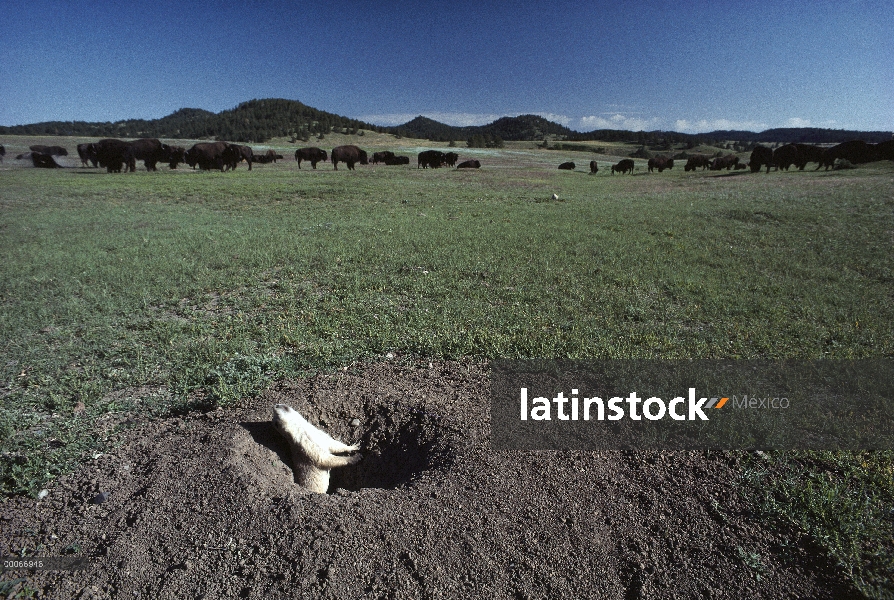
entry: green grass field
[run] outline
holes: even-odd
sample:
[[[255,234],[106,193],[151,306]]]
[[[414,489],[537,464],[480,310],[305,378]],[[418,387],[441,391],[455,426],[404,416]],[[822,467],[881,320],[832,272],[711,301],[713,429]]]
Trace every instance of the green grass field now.
[[[179,170],[110,175],[99,169],[40,170],[0,164],[0,336],[3,376],[0,440],[1,494],[35,494],[48,482],[103,446],[116,417],[134,411],[163,415],[197,406],[228,405],[275,380],[395,353],[426,358],[564,357],[569,358],[856,358],[894,356],[894,163],[873,163],[851,171],[762,173],[669,171],[649,175],[642,160],[634,176],[609,175],[608,167],[621,157],[534,149],[534,143],[509,144],[504,150],[457,149],[461,159],[479,158],[481,171],[416,170],[418,149],[446,145],[395,139],[388,148],[411,156],[410,167],[297,168],[293,160],[228,173]],[[831,554],[870,597],[894,593],[894,452],[868,453],[773,453],[743,474],[742,490],[763,514],[795,525]],[[555,169],[567,159],[578,163],[574,173]],[[585,172],[592,157],[601,163],[597,176]],[[10,150],[28,143],[3,141]],[[327,150],[338,140],[319,142]]]

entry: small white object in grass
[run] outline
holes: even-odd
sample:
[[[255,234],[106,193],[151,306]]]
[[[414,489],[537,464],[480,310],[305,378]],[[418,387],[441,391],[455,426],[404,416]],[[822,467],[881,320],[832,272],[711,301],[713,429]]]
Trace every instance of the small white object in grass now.
[[[558,200],[558,195],[554,193],[553,195],[552,193],[552,199],[554,200]]]
[[[40,500],[44,499],[49,493],[48,489],[43,489],[39,491],[37,495],[37,499]]]
[[[392,352],[388,352],[386,355],[387,360],[388,359],[392,359],[394,358],[394,354]]]

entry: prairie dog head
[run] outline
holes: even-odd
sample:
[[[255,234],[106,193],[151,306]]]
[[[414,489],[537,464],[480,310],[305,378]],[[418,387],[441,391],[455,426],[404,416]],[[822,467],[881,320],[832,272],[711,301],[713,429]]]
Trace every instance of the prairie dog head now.
[[[282,404],[276,404],[272,409],[273,416],[272,421],[277,430],[290,439],[300,437],[301,433],[306,430],[307,422],[298,412],[289,406]]]

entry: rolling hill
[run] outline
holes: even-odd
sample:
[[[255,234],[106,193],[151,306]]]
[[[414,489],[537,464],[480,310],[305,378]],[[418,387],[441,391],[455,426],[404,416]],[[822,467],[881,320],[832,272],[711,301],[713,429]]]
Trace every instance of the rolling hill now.
[[[628,130],[597,130],[581,133],[536,115],[524,115],[500,118],[487,125],[459,127],[449,125],[421,116],[399,126],[383,127],[313,108],[295,100],[279,99],[255,99],[218,113],[196,108],[182,108],[167,116],[155,120],[133,119],[111,122],[55,121],[13,126],[0,126],[0,135],[16,135],[112,137],[128,138],[143,137],[194,139],[214,139],[260,143],[275,137],[290,137],[306,141],[334,131],[360,135],[365,130],[435,141],[465,141],[476,135],[510,141],[540,141],[544,139],[576,141],[623,141],[649,145],[686,143],[695,144],[734,140],[747,143],[837,143],[857,139],[873,143],[890,140],[893,133],[877,131],[870,132],[813,128],[776,128],[761,132],[722,130],[699,134],[690,134],[666,131],[635,132]]]

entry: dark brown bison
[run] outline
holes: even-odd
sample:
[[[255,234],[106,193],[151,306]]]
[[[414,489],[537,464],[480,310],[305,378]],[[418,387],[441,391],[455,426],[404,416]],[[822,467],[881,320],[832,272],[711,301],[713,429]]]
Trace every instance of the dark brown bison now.
[[[229,144],[223,153],[222,157],[224,164],[224,170],[235,170],[239,163],[243,160],[247,162],[249,171],[251,171],[254,160],[254,154],[252,148],[246,145]]]
[[[135,161],[132,149],[130,143],[117,139],[104,139],[94,143],[98,165],[106,168],[109,173],[115,172],[120,173],[123,167],[131,171],[135,170]]]
[[[793,164],[798,165],[800,160],[799,153],[797,146],[793,144],[787,144],[774,150],[772,160],[778,170],[788,170]]]
[[[34,167],[41,168],[60,168],[60,165],[55,162],[53,155],[35,151],[31,151],[30,156]]]
[[[616,172],[623,174],[629,171],[632,176],[635,166],[633,159],[623,159],[616,164],[611,167],[611,173],[612,175]]]
[[[729,155],[718,157],[714,159],[711,166],[711,170],[723,170],[721,169],[731,170],[739,162],[739,158],[736,155],[730,154]]]
[[[315,169],[318,162],[323,162],[327,161],[329,157],[325,151],[317,147],[309,147],[296,150],[295,155],[295,159],[298,163],[298,167],[300,170],[300,165],[303,160],[309,161],[311,164],[313,169]]]
[[[94,169],[98,164],[94,144],[90,143],[77,144],[77,151],[83,167],[89,167],[91,162]]]
[[[68,154],[67,150],[63,147],[59,146],[33,145],[28,148],[33,152],[35,152],[55,156],[67,156]]]
[[[373,153],[372,158],[372,164],[384,163],[390,158],[395,156],[393,152],[389,151],[382,151]]]
[[[749,166],[752,173],[759,172],[764,164],[766,166],[768,174],[773,163],[773,150],[767,147],[758,145],[753,150],[749,159]]]
[[[251,146],[244,146],[240,144],[230,144],[230,150],[227,154],[229,158],[229,168],[235,170],[237,165],[244,160],[248,165],[248,170],[251,171],[251,165],[255,160],[255,152],[251,148]]]
[[[178,146],[170,146],[169,169],[176,169],[179,163],[185,162],[185,148]]]
[[[744,170],[748,168],[748,164],[743,162],[738,162],[734,167],[735,170]]]
[[[481,166],[479,160],[468,160],[461,163],[457,165],[456,169],[465,169],[472,168],[477,169]]]
[[[0,162],[2,162],[4,155],[5,157],[6,151],[6,150],[4,146],[2,145],[0,145]]]
[[[702,170],[710,168],[711,164],[711,157],[704,155],[693,155],[687,158],[687,162],[683,169],[687,172],[694,171],[698,168],[701,168]]]
[[[558,166],[558,169],[563,170],[575,170],[576,166],[574,162],[569,161],[563,163]]]
[[[894,140],[887,141],[876,144],[876,160],[890,160],[894,161]]]
[[[451,167],[455,166],[459,157],[457,153],[453,152],[449,152],[445,154],[445,162],[447,166]]]
[[[134,165],[130,170],[134,170],[136,160],[142,160],[147,171],[157,171],[157,162],[170,162],[170,147],[159,140],[155,138],[145,138],[131,141],[129,144],[131,149],[132,159],[129,163]]]
[[[591,174],[594,174],[598,172],[598,165],[597,161],[593,160],[594,161],[590,161],[589,165]]]
[[[217,142],[202,142],[195,144],[188,150],[184,153],[184,162],[194,168],[197,164],[201,170],[206,170],[217,169],[223,171],[225,166],[224,158],[224,154],[229,144],[219,141]]]
[[[276,151],[272,149],[268,149],[265,154],[266,162],[271,162],[276,163],[276,161],[284,158],[283,155],[279,155]]]
[[[673,169],[673,159],[669,158],[665,156],[660,155],[649,159],[648,164],[648,171],[652,173],[654,169],[657,169],[660,174],[665,169]]]
[[[364,165],[368,164],[367,152],[354,145],[343,145],[333,149],[331,153],[331,161],[336,171],[338,162],[343,162],[347,164],[349,170],[354,170],[354,165],[357,163]]]
[[[815,145],[805,144],[795,144],[798,151],[798,161],[797,165],[799,170],[803,170],[808,162],[814,162],[818,164],[823,161],[822,160],[825,149]]]
[[[385,159],[385,164],[390,166],[408,164],[410,163],[410,158],[407,156],[395,155]]]
[[[824,166],[827,171],[829,167],[834,166],[835,159],[843,159],[848,161],[853,164],[861,164],[871,162],[877,159],[877,150],[875,146],[859,140],[854,140],[839,144],[825,150],[823,154],[822,162],[817,166],[817,170]]]
[[[420,166],[424,169],[429,167],[434,168],[438,168],[446,164],[446,157],[444,153],[436,150],[428,150],[419,153],[417,159],[417,170]]]

